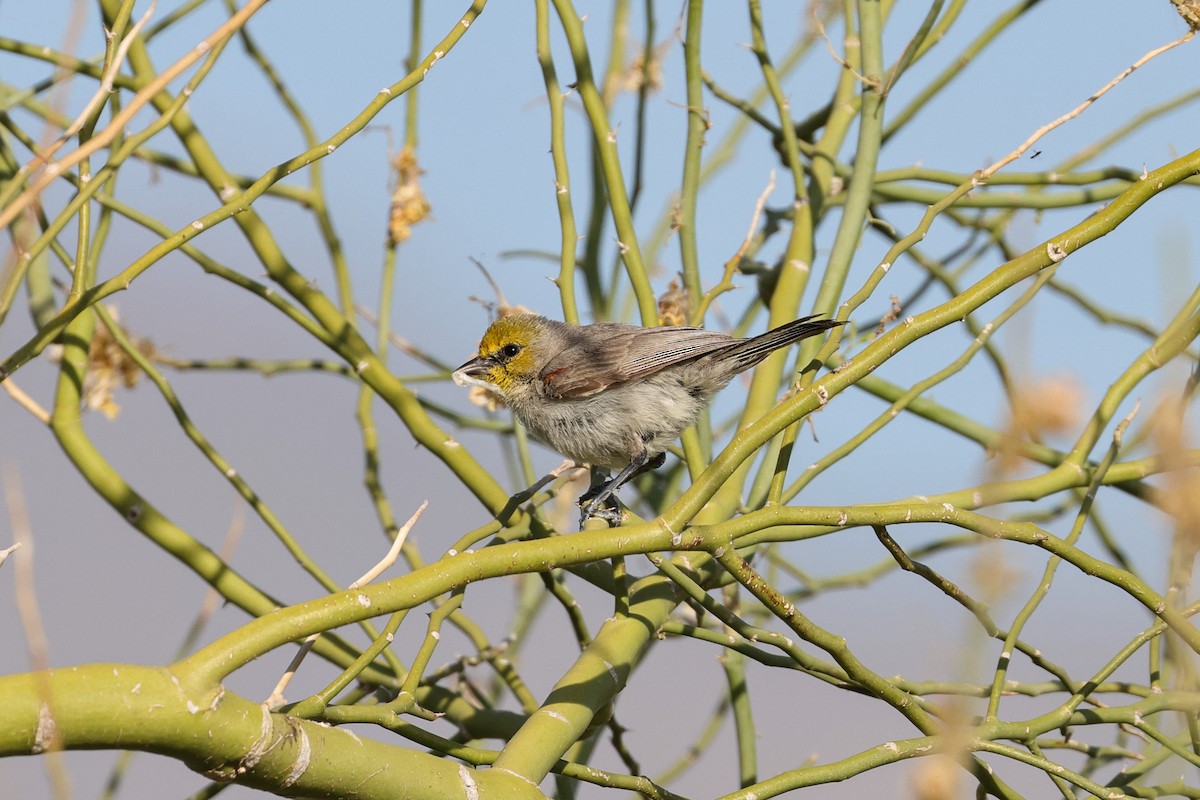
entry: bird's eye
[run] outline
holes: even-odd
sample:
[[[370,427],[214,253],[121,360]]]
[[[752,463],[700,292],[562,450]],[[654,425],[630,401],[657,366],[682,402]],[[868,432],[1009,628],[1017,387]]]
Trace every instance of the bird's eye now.
[[[511,343],[503,346],[500,351],[501,354],[505,360],[511,359],[521,352],[523,346]]]

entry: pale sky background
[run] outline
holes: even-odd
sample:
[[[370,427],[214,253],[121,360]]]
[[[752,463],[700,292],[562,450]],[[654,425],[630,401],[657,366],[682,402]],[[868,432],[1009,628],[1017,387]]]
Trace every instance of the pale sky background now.
[[[471,259],[483,261],[511,301],[560,317],[553,264],[506,252],[557,249],[559,236],[544,89],[534,53],[533,4],[495,1],[421,86],[419,153],[433,215],[402,248],[393,328],[446,362],[457,364],[472,352],[488,316],[471,298],[493,296]],[[54,666],[102,660],[167,663],[206,590],[187,569],[156,551],[91,492],[36,420],[0,395],[0,464],[19,470],[35,537],[37,590]],[[194,420],[323,566],[346,583],[386,550],[362,485],[354,384],[332,376],[187,373],[168,375]],[[1147,51],[1182,34],[1183,25],[1167,0],[1086,4],[1044,0],[976,61],[881,154],[882,170],[916,164],[968,173],[1005,155],[1038,128],[1076,105]],[[405,72],[409,11],[403,3],[276,0],[248,28],[326,138]],[[881,674],[950,679],[989,674],[1000,645],[983,640],[967,616],[912,576],[894,574],[869,591],[826,594],[803,610],[840,634]],[[130,329],[181,358],[325,356],[318,346],[255,301],[173,254],[112,300]],[[1182,186],[1155,200],[1110,236],[1070,258],[1058,275],[1126,311],[1161,323],[1196,282],[1200,193]],[[152,386],[118,394],[123,411],[114,423],[92,414],[85,423],[97,446],[130,481],[198,539],[218,548],[239,502],[230,486],[190,447]],[[751,674],[763,777],[814,757],[828,762],[913,730],[881,707],[798,676],[756,668]],[[799,502],[826,504],[900,498],[970,486],[986,477],[984,453],[921,423],[903,419],[847,462],[812,484]],[[685,750],[724,688],[715,648],[670,640],[656,647],[616,706],[636,750],[659,758],[642,769],[655,775]],[[235,41],[188,105],[228,169],[255,176],[304,149],[300,136]],[[374,308],[390,190],[389,145],[402,137],[404,101],[383,111],[372,128],[323,161],[330,202],[361,302]],[[1146,344],[1130,334],[1101,331],[1074,308],[1046,293],[996,340],[1021,377],[1074,376],[1089,413],[1111,380]],[[1127,601],[1064,566],[1049,602],[1028,627],[1027,641],[1052,643],[1056,658],[1087,674],[1148,620]],[[401,518],[428,497],[431,507],[414,534],[430,559],[487,515],[379,404],[385,488]],[[1038,161],[1021,160],[1009,170],[1037,170],[1066,158],[1140,111],[1195,87],[1199,68],[1195,41],[1150,63],[1076,120],[1038,143]],[[776,206],[790,191],[760,131],[751,131],[743,155],[702,194],[698,230],[705,282],[711,284],[744,235],[755,200],[777,169]],[[680,3],[659,3],[656,41],[667,42],[663,89],[651,100],[645,195],[636,221],[647,238],[680,180],[678,144],[685,122],[681,46],[672,39]],[[703,60],[721,86],[745,97],[760,80],[742,3],[707,3]],[[1152,169],[1196,147],[1200,113],[1193,105],[1157,119],[1090,165]],[[217,205],[206,187],[130,164],[120,179],[127,197],[179,228]],[[321,592],[252,519],[232,564],[288,602]],[[268,197],[258,204],[296,266],[330,294],[334,283],[311,219]],[[985,26],[1002,4],[972,0],[946,39],[895,88],[887,110],[896,112]],[[1161,580],[1168,526],[1106,491],[1110,520],[1144,572]],[[59,47],[72,2],[0,3],[0,36]],[[813,575],[835,574],[885,557],[869,530],[805,543],[799,560]],[[816,420],[821,446],[802,436],[797,468],[865,425],[883,406],[851,390]],[[185,797],[205,779],[165,759],[139,754],[121,797]],[[541,697],[572,656],[559,616],[551,611],[525,655],[522,671]],[[880,371],[901,384],[926,376],[967,345],[969,336],[955,326],[930,337]],[[936,399],[1000,425],[993,374],[980,364],[934,392]],[[838,67],[821,46],[785,82],[797,119],[824,101]],[[728,724],[708,758],[673,789],[697,799],[736,789]],[[794,795],[827,798],[908,795],[910,764]],[[0,673],[29,668],[13,599],[11,561],[0,573]],[[151,49],[161,69],[226,18],[221,4],[209,3]],[[496,581],[469,591],[465,609],[502,639],[515,583]],[[39,759],[0,760],[0,798],[50,796]],[[807,23],[800,3],[764,0],[771,51],[779,58]],[[222,225],[195,240],[206,252],[258,278],[259,272],[234,225]],[[1013,545],[993,551],[1017,570],[1015,588],[998,603],[997,617],[1008,622],[1042,568]],[[77,797],[96,797],[115,753],[70,753],[67,758]],[[568,115],[576,212],[582,229],[587,197],[586,128],[574,107]],[[1013,228],[1016,245],[1030,246],[1093,210],[1021,215]],[[279,651],[234,677],[229,687],[254,699],[265,696],[292,652]],[[123,224],[108,247],[101,277],[113,275],[155,242]],[[893,63],[928,4],[900,2],[884,44]],[[425,47],[440,39],[468,5],[445,0],[426,4]],[[608,2],[581,3],[597,69],[605,59]],[[48,66],[0,53],[0,80],[19,87],[51,72]],[[22,389],[50,403],[54,367],[42,360],[16,374]],[[31,333],[27,313],[16,307],[0,333],[0,354],[6,356]],[[611,116],[628,164],[634,126],[633,96],[625,94]],[[847,286],[856,288],[886,249],[868,234]],[[322,686],[332,672],[310,658],[288,698]],[[450,384],[421,385],[421,393],[466,412],[464,393]],[[455,432],[486,465],[502,463],[487,436]],[[656,292],[679,267],[674,239],[657,257]],[[948,252],[962,239],[939,224],[923,245],[933,254]],[[206,642],[244,622],[242,612],[224,608],[204,636]],[[93,57],[103,42],[91,7],[78,54]],[[911,262],[896,265],[893,291],[901,295],[921,279]],[[735,117],[708,96],[714,144]],[[1146,383],[1146,390],[1179,391],[1184,373],[1174,368]],[[948,556],[934,563],[953,577],[967,576],[973,556]],[[603,600],[576,586],[594,626],[610,612]],[[556,28],[558,78],[568,84],[574,73]],[[721,306],[735,315],[754,286],[745,281]],[[455,633],[434,658],[439,664],[468,645]],[[392,366],[401,375],[428,371],[393,353]],[[93,86],[75,81],[70,108],[79,109]],[[608,745],[599,746],[597,766],[619,768]],[[632,45],[640,44],[641,5],[634,3]],[[893,222],[911,228],[915,213],[891,209]],[[166,133],[151,144],[175,154],[180,148]],[[558,456],[538,448],[537,467],[557,465]],[[740,401],[733,388],[717,404],[727,412]],[[860,316],[868,320],[887,310],[875,301]],[[931,291],[913,314],[944,298]],[[777,256],[783,237],[775,237],[763,258]],[[233,787],[223,797],[263,796]],[[583,785],[580,798],[609,796]],[[821,229],[825,256],[834,225]],[[4,515],[0,547],[12,538]],[[1020,662],[1015,677],[1036,675]],[[161,1],[156,20],[175,6]]]

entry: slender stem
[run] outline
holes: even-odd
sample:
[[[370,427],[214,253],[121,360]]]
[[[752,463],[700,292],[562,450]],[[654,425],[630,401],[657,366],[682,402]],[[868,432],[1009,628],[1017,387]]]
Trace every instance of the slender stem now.
[[[618,246],[643,324],[649,326],[657,324],[657,303],[650,284],[633,222],[629,199],[620,165],[617,144],[618,132],[610,126],[604,101],[595,81],[581,21],[570,0],[554,0],[554,4],[568,42],[576,70],[576,85],[589,120],[608,202],[618,238]]]

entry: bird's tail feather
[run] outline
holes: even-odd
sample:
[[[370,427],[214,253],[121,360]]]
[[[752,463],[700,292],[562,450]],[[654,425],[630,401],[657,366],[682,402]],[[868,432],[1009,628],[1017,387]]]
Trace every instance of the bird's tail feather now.
[[[773,351],[805,338],[816,335],[846,323],[842,321],[818,319],[819,315],[811,315],[790,322],[754,337],[737,342],[722,354],[723,357],[734,359],[741,369],[747,369],[766,358]]]

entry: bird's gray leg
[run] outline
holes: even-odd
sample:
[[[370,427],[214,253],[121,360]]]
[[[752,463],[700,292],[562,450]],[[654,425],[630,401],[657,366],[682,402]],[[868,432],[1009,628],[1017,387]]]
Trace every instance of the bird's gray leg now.
[[[622,515],[619,503],[614,495],[621,485],[629,480],[635,472],[646,464],[647,458],[644,450],[634,456],[632,460],[612,478],[594,491],[590,490],[580,501],[582,505],[581,509],[580,526],[581,530],[587,519],[598,517],[607,520],[611,526],[619,525]]]
[[[665,453],[658,454],[651,459],[643,449],[633,455],[629,464],[619,471],[616,476],[602,485],[590,488],[580,499],[581,517],[580,528],[590,518],[598,517],[606,520],[613,526],[620,525],[622,514],[620,505],[615,496],[616,492],[626,483],[644,472],[660,467],[665,461]]]
[[[599,467],[592,467],[590,471],[590,482],[588,490],[578,499],[577,504],[582,506],[589,502],[595,497],[607,486],[610,481],[610,474],[609,470]]]

